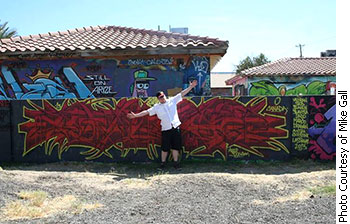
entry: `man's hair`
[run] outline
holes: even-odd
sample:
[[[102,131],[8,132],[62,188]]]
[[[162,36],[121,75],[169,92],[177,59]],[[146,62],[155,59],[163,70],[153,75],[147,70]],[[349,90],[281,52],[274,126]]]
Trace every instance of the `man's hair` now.
[[[162,91],[158,91],[156,95],[157,98],[164,92]]]

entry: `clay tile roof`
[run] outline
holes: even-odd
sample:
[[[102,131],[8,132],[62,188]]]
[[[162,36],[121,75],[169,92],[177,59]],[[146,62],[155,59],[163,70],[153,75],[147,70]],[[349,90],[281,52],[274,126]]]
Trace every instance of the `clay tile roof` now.
[[[154,48],[159,47],[163,48],[170,47],[195,47],[199,46],[204,47],[222,47],[227,49],[229,42],[213,38],[194,36],[188,34],[170,33],[162,31],[157,31],[131,28],[116,26],[91,26],[89,27],[77,28],[64,31],[51,32],[43,34],[16,37],[0,40],[0,53],[3,54],[14,52],[30,52],[57,51],[95,49],[102,49],[109,50],[113,49],[138,48]]]
[[[313,58],[286,58],[278,60],[274,62],[269,63],[241,71],[241,75],[246,76],[256,76],[291,75],[332,75],[336,75],[336,57],[315,57]]]

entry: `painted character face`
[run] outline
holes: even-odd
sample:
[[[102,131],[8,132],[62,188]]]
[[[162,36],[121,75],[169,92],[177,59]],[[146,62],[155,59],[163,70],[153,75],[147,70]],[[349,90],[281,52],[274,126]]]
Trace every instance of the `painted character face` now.
[[[149,89],[149,82],[136,82],[136,92],[138,97],[148,97],[147,89]]]

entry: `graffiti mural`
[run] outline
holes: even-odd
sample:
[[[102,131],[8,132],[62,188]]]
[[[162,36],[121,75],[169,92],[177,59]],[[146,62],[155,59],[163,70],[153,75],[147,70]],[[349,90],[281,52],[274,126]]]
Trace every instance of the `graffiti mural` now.
[[[301,95],[325,95],[330,93],[330,86],[335,86],[335,77],[310,77],[301,76],[297,77],[289,77],[267,78],[249,78],[249,96],[264,96],[268,95],[275,96]]]
[[[0,64],[1,70],[0,76],[1,96],[6,99],[55,99],[78,98],[111,97],[115,95],[116,93],[112,86],[112,82],[108,76],[116,67],[116,63],[112,60],[80,60],[76,60],[38,61],[4,62]]]
[[[309,151],[313,159],[319,158],[323,160],[331,160],[335,158],[336,152],[336,143],[335,145],[336,137],[336,112],[335,97],[325,99],[324,97],[311,97],[309,104],[309,113],[310,115],[308,132],[310,137],[310,142]]]
[[[62,154],[70,148],[75,147],[86,148],[86,151],[80,153],[88,159],[96,159],[103,155],[112,158],[110,151],[113,148],[121,151],[122,158],[130,151],[146,150],[149,158],[153,160],[153,156],[158,154],[154,153],[155,145],[159,144],[160,136],[159,129],[160,125],[154,116],[147,119],[128,120],[126,117],[127,112],[148,109],[147,105],[150,100],[145,101],[125,98],[118,100],[112,98],[106,99],[101,98],[99,99],[87,99],[83,100],[69,99],[64,100],[61,104],[52,105],[49,101],[43,100],[41,106],[29,101],[28,102],[31,108],[24,106],[23,113],[27,121],[19,124],[18,127],[19,133],[23,133],[25,136],[23,156],[25,156],[33,150],[40,146],[44,145],[45,150],[45,154],[50,155],[56,146],[59,158],[61,158]]]
[[[118,65],[119,68],[135,69],[152,70],[161,70],[165,71],[169,70],[174,71],[179,71],[177,62],[174,57],[165,57],[163,58],[135,58],[123,60],[120,61]]]
[[[134,72],[134,81],[130,88],[131,90],[132,97],[148,97],[148,90],[150,86],[150,81],[155,81],[156,79],[156,78],[148,76],[148,72],[144,70],[138,70]]]
[[[118,80],[117,89],[120,96],[139,97],[155,96],[158,91],[162,91],[170,96],[174,95],[178,93],[182,90],[182,83],[183,73],[173,71],[170,76],[168,71],[152,70],[148,71],[141,69],[116,69],[116,75],[115,79]]]
[[[191,95],[201,95],[203,96],[210,95],[211,92],[210,87],[210,66],[209,57],[202,57],[196,56],[191,58],[191,63],[183,70],[185,74],[183,80],[183,89],[187,88],[189,82],[195,79],[198,81],[198,85],[188,94]]]
[[[249,158],[252,154],[261,158],[266,157],[270,150],[275,151],[282,151],[289,153],[288,148],[279,140],[289,138],[289,132],[285,129],[286,123],[286,116],[268,111],[268,101],[266,97],[258,98],[254,98],[245,103],[239,100],[239,96],[234,98],[210,98],[206,100],[203,97],[198,104],[192,102],[180,104],[180,120],[182,120],[182,132],[185,144],[185,153],[189,156],[207,156],[214,157],[216,153],[221,155],[224,160],[229,156],[236,158]]]
[[[24,135],[24,149],[22,155],[26,156],[33,152],[42,150],[48,156],[56,149],[60,160],[65,152],[74,148],[86,149],[80,154],[89,160],[93,160],[104,156],[114,159],[112,151],[117,150],[121,157],[127,157],[131,151],[135,153],[142,151],[146,153],[148,159],[153,160],[158,157],[160,142],[160,123],[156,116],[130,120],[126,119],[126,114],[130,111],[138,112],[150,108],[155,102],[156,98],[138,99],[122,98],[118,100],[113,98],[102,98],[98,99],[87,99],[83,100],[67,99],[54,105],[47,100],[42,100],[41,105],[28,100],[28,106],[23,106],[23,115],[26,121],[18,124],[19,133]],[[183,152],[186,158],[198,156],[220,157],[226,161],[228,157],[239,158],[250,158],[254,156],[262,158],[269,157],[271,151],[289,153],[288,149],[281,140],[289,138],[289,133],[286,127],[285,111],[272,112],[268,111],[269,105],[267,98],[254,98],[244,103],[237,98],[195,98],[183,99],[179,106],[179,116],[183,122],[181,126],[184,145]]]
[[[139,112],[149,108],[159,101],[154,97],[140,98],[127,98],[108,98],[19,100],[0,100],[0,127],[2,147],[0,161],[37,162],[66,160],[75,161],[92,160],[102,162],[131,161],[150,161],[159,159],[160,151],[160,121],[154,116],[130,120],[125,117],[129,111]],[[272,159],[283,160],[294,157],[309,158],[320,160],[334,160],[336,154],[335,139],[335,96],[263,97],[240,97],[188,97],[178,104],[179,117],[182,122],[181,127],[183,142],[182,159],[201,158],[212,158],[226,160],[268,160]]]
[[[292,99],[293,105],[293,119],[292,140],[292,146],[295,150],[300,151],[307,151],[309,142],[308,127],[308,122],[307,124],[308,116],[308,98],[302,97],[296,97]]]
[[[0,62],[0,100],[8,100],[15,99],[19,100],[34,99],[56,99],[79,98],[77,99],[112,97],[116,98],[125,97],[141,97],[154,96],[160,89],[169,95],[174,95],[182,90],[184,71],[180,71],[179,66],[173,62],[173,58],[160,58],[158,59],[150,59],[128,60],[127,66],[117,59],[78,59],[56,60],[20,61],[6,61]],[[170,62],[171,67],[163,67]],[[179,67],[174,70],[174,66]]]

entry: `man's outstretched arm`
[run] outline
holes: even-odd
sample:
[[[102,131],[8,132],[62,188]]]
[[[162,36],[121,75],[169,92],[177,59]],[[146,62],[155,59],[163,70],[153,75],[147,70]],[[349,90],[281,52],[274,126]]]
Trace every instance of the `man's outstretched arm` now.
[[[184,90],[181,92],[181,96],[183,97],[191,91],[197,84],[197,80],[193,80],[192,83],[191,81],[189,87]]]
[[[127,116],[130,120],[131,119],[142,117],[150,114],[149,113],[147,110],[145,110],[139,113],[136,113],[136,114],[132,112],[128,113]]]

